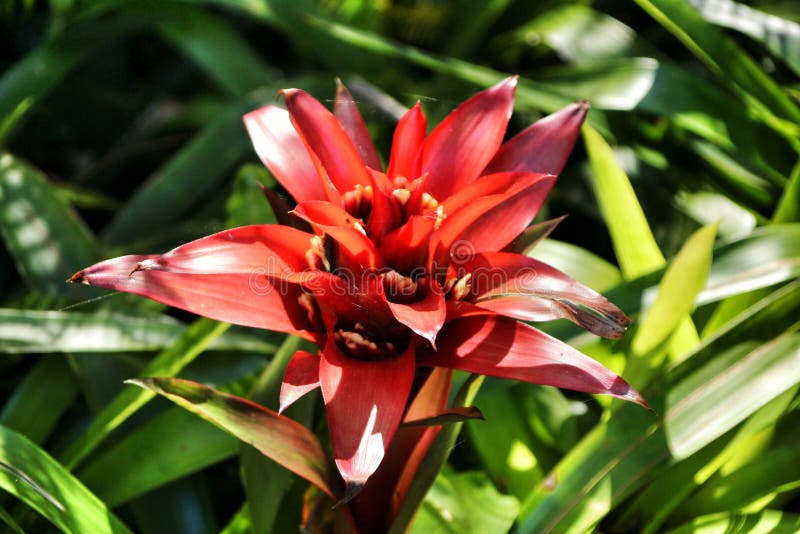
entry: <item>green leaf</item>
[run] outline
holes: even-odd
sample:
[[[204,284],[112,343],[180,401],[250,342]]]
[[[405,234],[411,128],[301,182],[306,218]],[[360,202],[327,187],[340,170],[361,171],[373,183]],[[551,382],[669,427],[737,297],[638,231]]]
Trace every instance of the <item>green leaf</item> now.
[[[723,194],[706,191],[692,192],[680,191],[674,199],[688,215],[701,224],[706,225],[717,222],[719,226],[718,233],[720,238],[732,239],[746,237],[755,229],[757,222],[755,215],[750,211]]]
[[[791,21],[753,8],[745,4],[728,0],[716,0],[712,3],[698,0],[690,0],[689,3],[696,9],[705,20],[716,25],[739,31],[762,43],[774,54],[782,59],[796,74],[800,76],[800,24]]]
[[[258,106],[250,100],[233,104],[209,124],[159,170],[157,176],[140,187],[117,214],[104,232],[103,239],[109,243],[116,244],[143,238],[176,220],[187,212],[200,197],[211,192],[225,179],[230,168],[245,155],[253,153],[240,116]]]
[[[106,404],[102,411],[98,413],[79,439],[72,443],[63,456],[63,462],[71,469],[75,467],[103,441],[115,429],[156,395],[152,391],[126,388]],[[157,374],[164,376],[174,376],[206,349],[212,342],[229,328],[229,324],[202,318],[196,321],[177,339],[175,343],[155,357],[140,373],[144,376],[151,376]]]
[[[618,268],[600,257],[587,250],[572,244],[552,239],[544,239],[532,249],[528,249],[523,252],[562,271],[578,281],[602,293],[619,285],[622,281],[622,276]]]
[[[784,443],[780,446],[769,448],[752,461],[735,471],[721,475],[711,480],[696,492],[681,512],[691,517],[729,510],[744,509],[754,512],[759,503],[766,504],[779,495],[794,491],[800,487],[800,477],[795,468],[800,462],[800,453],[795,440],[791,443]]]
[[[614,158],[614,153],[602,136],[586,124],[582,130],[592,170],[592,185],[605,221],[609,230],[617,257],[624,276],[628,278],[634,278],[664,266],[665,260],[657,245],[628,178]]]
[[[743,203],[752,208],[764,209],[772,206],[776,195],[776,187],[768,181],[744,166],[735,159],[732,155],[712,144],[698,140],[690,143],[690,148],[724,179],[726,188],[735,198],[740,198]]]
[[[242,443],[240,449],[241,467],[247,501],[250,506],[250,515],[252,523],[252,529],[255,534],[268,534],[279,528],[277,522],[285,505],[286,494],[292,483],[291,473],[265,456],[252,446]],[[251,400],[273,410],[278,408],[279,393],[286,366],[296,351],[301,348],[312,350],[308,343],[295,336],[287,336],[285,340],[268,365],[259,376],[249,395]],[[288,409],[286,414],[290,416],[297,414],[288,411],[302,409],[302,400]]]
[[[224,528],[220,532],[220,534],[251,534],[253,530],[252,520],[251,522],[249,503],[244,503]]]
[[[627,278],[635,278],[664,266],[665,260],[654,238],[628,177],[616,161],[612,150],[603,137],[588,125],[584,125],[583,134],[592,171],[592,186],[605,221],[608,227],[616,255],[623,274]],[[690,318],[684,318],[678,327],[672,342],[671,351],[673,355],[680,354],[697,343],[698,335]]]
[[[90,54],[101,49],[108,47],[110,43],[143,26],[142,22],[126,17],[122,17],[97,24],[93,21],[75,27],[30,53],[6,70],[0,80],[0,144],[7,142],[19,128],[27,116],[59,83],[75,66],[79,64]]]
[[[735,512],[728,512],[695,518],[686,524],[667,532],[671,534],[794,534],[800,530],[800,515],[774,510],[767,510],[754,514],[747,514]]]
[[[657,410],[664,410],[663,418],[657,421],[651,415],[624,405],[608,422],[594,429],[565,458],[554,471],[557,481],[538,487],[523,505],[520,532],[573,529],[577,531],[589,530],[615,506],[657,475],[661,469],[700,450],[800,380],[800,335],[785,335],[760,346],[752,342],[734,346],[671,389],[665,398],[651,393],[645,395]]]
[[[261,58],[239,34],[218,18],[200,9],[183,5],[176,8],[174,18],[168,22],[159,25],[159,33],[190,58],[202,69],[222,88],[234,96],[242,96],[276,78],[278,74],[270,69]]]
[[[77,384],[65,360],[61,358],[41,358],[16,386],[0,412],[0,424],[23,435],[37,443],[42,443],[50,434],[60,418],[78,394]],[[36,413],[36,418],[30,415]]]
[[[492,382],[493,387],[484,387],[478,395],[475,402],[480,406],[486,420],[467,425],[466,429],[472,445],[477,453],[483,468],[498,488],[509,494],[523,499],[533,486],[543,479],[543,468],[531,438],[527,420],[519,407],[519,401],[512,394],[510,388],[501,387]]]
[[[728,361],[720,356],[707,366],[667,394],[666,403],[668,409],[664,418],[665,433],[672,456],[677,459],[685,458],[697,451],[715,438],[733,427],[755,410],[796,383],[800,380],[800,335],[785,335],[750,352],[743,359],[734,353]]]
[[[735,295],[766,287],[793,279],[800,274],[800,223],[793,223],[759,228],[746,237],[722,244],[714,250],[714,261],[705,287],[697,299],[697,305],[702,305]]]
[[[254,447],[273,460],[317,486],[331,496],[337,495],[337,481],[332,475],[329,463],[316,436],[298,423],[245,399],[222,393],[197,383],[178,379],[164,378],[141,378],[129,382],[164,396],[188,410],[200,416]]]
[[[249,163],[242,166],[239,170],[234,181],[234,188],[226,203],[227,220],[226,225],[230,227],[234,227],[257,224],[273,224],[277,222],[275,216],[264,194],[259,187],[259,183],[267,187],[273,187],[275,183],[266,169],[262,164],[253,164]]]
[[[777,430],[776,423],[788,409],[800,386],[800,384],[788,390],[771,401],[751,416],[738,428],[713,442],[694,455],[671,466],[650,485],[638,494],[617,520],[612,529],[620,531],[641,530],[646,534],[657,532],[668,518],[673,524],[679,521],[674,511],[694,493],[698,487],[702,486],[722,468],[726,468],[733,463],[747,462],[764,454]],[[646,523],[646,528],[640,529],[641,525]]]
[[[514,33],[518,40],[525,43],[542,41],[555,50],[562,59],[569,62],[585,63],[612,58],[640,55],[644,50],[640,43],[636,43],[636,32],[630,27],[611,16],[584,5],[576,4],[556,6],[517,29]]]
[[[166,316],[139,317],[117,313],[88,313],[7,309],[0,308],[0,353],[104,352],[139,351],[161,350],[172,345],[186,329],[186,325]],[[275,346],[256,337],[243,334],[225,333],[210,344],[209,348],[217,350],[235,350],[274,353]]]
[[[774,114],[794,122],[800,121],[800,111],[791,100],[763,70],[730,39],[713,26],[705,22],[697,12],[688,3],[681,0],[635,0],[639,5],[677,38],[715,73],[738,89],[750,94]]]
[[[0,426],[0,462],[13,467],[34,483],[35,487],[28,483],[19,483],[18,476],[0,468],[0,487],[24,501],[64,532],[82,532],[123,534],[130,532],[122,522],[113,515],[103,503],[61,465],[40,448],[23,436],[7,428]]]
[[[793,168],[789,181],[784,189],[781,197],[773,215],[773,223],[779,223],[796,222],[800,221],[800,161]]]
[[[77,269],[100,258],[94,239],[85,225],[50,186],[43,174],[30,165],[8,153],[0,151],[0,234],[13,258],[22,277],[31,288],[49,295],[76,296],[78,292],[63,282]]]
[[[635,358],[642,358],[666,341],[687,315],[693,311],[696,297],[705,286],[712,262],[712,251],[718,225],[712,224],[697,231],[690,237],[670,264],[661,280],[655,301],[647,312],[632,342],[631,349]],[[651,368],[659,362],[649,362]]]
[[[411,528],[410,533],[424,533],[481,534],[491,532],[507,532],[512,525],[519,509],[519,503],[514,497],[499,494],[485,474],[481,472],[449,473],[443,472],[437,478]]]
[[[79,478],[109,506],[115,507],[163,485],[215,464],[236,454],[240,447],[235,439],[211,425],[178,408],[172,408],[149,420],[99,455],[78,472]]]

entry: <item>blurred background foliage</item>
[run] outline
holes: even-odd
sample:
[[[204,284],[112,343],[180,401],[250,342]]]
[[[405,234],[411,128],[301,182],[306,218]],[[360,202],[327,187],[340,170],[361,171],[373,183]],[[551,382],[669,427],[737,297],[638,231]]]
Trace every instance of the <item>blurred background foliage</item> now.
[[[133,376],[182,376],[275,406],[281,371],[298,340],[199,319],[138,298],[64,285],[65,278],[90,263],[112,255],[160,251],[228,226],[275,221],[256,183],[280,189],[255,156],[240,120],[244,112],[274,101],[280,87],[302,87],[330,105],[336,76],[350,87],[385,159],[398,113],[420,99],[433,124],[469,95],[509,74],[521,75],[511,132],[578,98],[593,104],[583,138],[539,219],[570,216],[528,252],[605,293],[635,319],[631,332],[621,341],[596,340],[560,322],[544,327],[624,375],[654,405],[655,415],[613,400],[488,379],[474,401],[488,419],[457,426],[436,446],[453,452],[430,490],[414,497],[422,504],[410,527],[413,532],[797,532],[800,528],[800,396],[800,281],[800,8],[793,0],[673,0],[596,1],[460,0],[0,0],[0,487],[0,521],[6,531],[17,532],[285,532],[297,529],[305,484],[197,417],[121,382]],[[290,415],[316,429],[324,416],[314,396],[292,408]],[[412,508],[395,530],[409,526]]]

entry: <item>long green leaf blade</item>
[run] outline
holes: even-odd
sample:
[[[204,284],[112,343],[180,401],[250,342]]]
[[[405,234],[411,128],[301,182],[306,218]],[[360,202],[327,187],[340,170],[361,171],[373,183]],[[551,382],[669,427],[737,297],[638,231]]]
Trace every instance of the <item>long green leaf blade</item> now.
[[[35,484],[20,482],[19,476],[12,471],[0,468],[0,487],[21,499],[45,517],[64,532],[90,532],[100,534],[110,533],[117,534],[130,533],[127,527],[93,494],[61,465],[45,452],[25,437],[5,427],[0,426],[0,462],[12,466]]]

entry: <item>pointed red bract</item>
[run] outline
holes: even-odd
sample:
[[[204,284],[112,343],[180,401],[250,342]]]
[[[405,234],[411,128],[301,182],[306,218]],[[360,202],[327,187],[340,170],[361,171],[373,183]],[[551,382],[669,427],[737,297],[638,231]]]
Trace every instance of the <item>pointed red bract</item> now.
[[[310,235],[296,229],[273,225],[259,225],[233,229],[191,242],[162,255],[126,256],[104,261],[87,268],[72,277],[70,281],[141,295],[165,304],[227,322],[297,334],[310,338],[307,316],[296,305],[301,292],[295,284],[279,280],[283,275],[305,268],[304,254]]]
[[[370,185],[369,176],[358,152],[337,119],[320,103],[306,92],[296,89],[283,90],[292,123],[308,147],[316,156],[332,182],[341,194],[351,190],[358,184],[364,186]]]
[[[338,243],[342,251],[346,252],[347,258],[340,255],[338,264],[331,269],[351,269],[347,274],[359,275],[365,268],[374,269],[382,265],[381,257],[372,240],[368,238],[360,221],[339,207],[327,202],[313,201],[299,204],[293,212],[310,223],[321,232],[327,234]]]
[[[422,149],[418,176],[429,172],[427,191],[436,199],[444,199],[479,176],[481,172],[491,160],[501,145],[512,110],[517,78],[511,77],[486,90],[479,93],[462,104],[442,121],[431,133],[425,141]]]
[[[528,171],[558,175],[563,169],[580,133],[581,127],[589,108],[588,102],[581,101],[541,119],[502,145],[485,170],[483,174],[513,171]]]
[[[397,177],[404,177],[408,179],[415,179],[415,164],[425,138],[427,127],[427,121],[418,101],[400,120],[395,130],[387,174],[388,178],[392,180]]]
[[[485,317],[470,317],[451,322],[441,333],[438,351],[429,351],[419,360],[421,364],[454,368],[485,375],[565,388],[589,393],[609,395],[648,407],[644,400],[628,383],[599,363],[564,343],[520,322],[510,319],[489,316]]]
[[[161,269],[160,270],[190,274],[206,274],[241,273],[266,274],[273,276],[304,270],[308,266],[305,257],[312,235],[297,229],[278,225],[254,225],[229,229],[182,245],[162,255],[140,262],[139,270]]]
[[[320,381],[327,412],[335,461],[348,486],[347,496],[354,496],[378,467],[403,417],[415,370],[414,351],[410,348],[402,355],[382,361],[361,361],[343,355],[333,341],[329,341],[322,354],[320,369]]]
[[[291,122],[287,111],[274,106],[266,106],[245,115],[243,119],[257,154],[279,182],[297,201],[312,200],[323,200],[328,198],[323,183],[306,148]]]
[[[319,365],[320,359],[318,355],[313,354],[300,350],[295,353],[289,361],[284,376],[281,386],[280,394],[279,413],[281,413],[297,400],[307,393],[320,387],[319,376]]]
[[[400,426],[379,469],[369,480],[366,487],[351,503],[351,508],[360,525],[368,532],[378,532],[387,530],[404,501],[414,477],[431,444],[442,426],[424,427],[408,427]],[[453,370],[443,368],[433,368],[407,408],[405,420],[413,420],[429,417],[446,410],[452,379]]]
[[[601,295],[554,268],[537,260],[518,254],[501,252],[480,254],[461,267],[472,274],[471,283],[474,304],[499,314],[529,321],[546,321],[562,318],[569,319],[591,332],[606,338],[620,338],[625,332],[630,321],[622,311]]]
[[[380,252],[386,263],[391,265],[397,270],[403,272],[411,272],[414,268],[424,264],[427,257],[427,249],[429,245],[429,237],[434,228],[436,220],[435,216],[421,215],[414,215],[402,226],[393,230],[385,235],[380,244]]]
[[[372,206],[366,229],[372,240],[378,246],[383,235],[400,224],[402,217],[401,209],[394,200],[391,194],[391,187],[386,176],[378,171],[371,171],[372,185]]]
[[[380,161],[369,132],[351,94],[340,80],[337,80],[337,89],[334,107],[334,115],[345,131],[360,155],[364,164],[372,169],[381,170]]]
[[[426,339],[435,347],[437,334],[444,324],[446,317],[446,307],[443,289],[436,281],[432,280],[424,298],[416,302],[405,303],[397,301],[402,299],[402,295],[392,295],[382,292],[387,304],[397,321],[409,327],[412,331]]]
[[[429,256],[434,263],[439,266],[447,264],[449,256],[457,255],[469,257],[479,252],[500,250],[510,243],[529,223],[539,210],[554,180],[552,176],[529,173],[518,173],[513,186],[503,193],[480,197],[449,214],[438,229],[431,236],[429,244]]]

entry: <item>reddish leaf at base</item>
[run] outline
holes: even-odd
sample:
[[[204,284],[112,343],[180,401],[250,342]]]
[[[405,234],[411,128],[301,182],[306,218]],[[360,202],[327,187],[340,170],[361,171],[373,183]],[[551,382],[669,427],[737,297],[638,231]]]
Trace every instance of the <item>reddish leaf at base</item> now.
[[[340,495],[338,480],[333,476],[319,440],[311,431],[295,421],[245,399],[223,393],[198,383],[180,379],[166,378],[142,378],[127,381],[127,382],[162,395],[254,447],[271,459],[310,482],[335,499]]]
[[[490,316],[486,317],[469,317],[453,321],[441,332],[439,351],[430,351],[419,360],[419,364],[454,368],[485,375],[559,387],[596,394],[605,394],[633,402],[650,409],[640,394],[621,378],[599,363],[566,344],[536,329],[514,320],[501,317]]]

